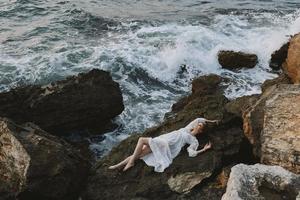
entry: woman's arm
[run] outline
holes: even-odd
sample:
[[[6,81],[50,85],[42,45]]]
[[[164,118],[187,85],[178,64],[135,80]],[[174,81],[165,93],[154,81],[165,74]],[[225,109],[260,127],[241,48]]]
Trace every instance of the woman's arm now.
[[[205,123],[206,119],[202,118],[196,118],[196,119],[189,123],[185,128],[189,130],[193,129],[198,123]]]
[[[210,142],[206,144],[202,149],[197,151],[197,154],[199,154],[206,151],[212,147],[211,143]]]
[[[217,123],[217,124],[221,121],[219,120],[210,120],[203,118],[196,118],[196,119],[189,123],[186,127],[186,128],[190,129],[195,127],[198,123],[204,123],[206,122]]]
[[[205,145],[201,150],[197,150],[199,144],[196,138],[190,145],[187,149],[188,153],[190,157],[194,157],[201,153],[206,151],[212,147],[211,143],[210,142]]]
[[[189,137],[188,142],[190,145],[187,149],[188,153],[190,157],[194,157],[197,156],[198,152],[197,149],[199,145],[198,140],[196,138],[192,138],[192,137],[193,136]]]
[[[206,122],[216,123],[219,124],[220,120],[211,120],[205,119]]]

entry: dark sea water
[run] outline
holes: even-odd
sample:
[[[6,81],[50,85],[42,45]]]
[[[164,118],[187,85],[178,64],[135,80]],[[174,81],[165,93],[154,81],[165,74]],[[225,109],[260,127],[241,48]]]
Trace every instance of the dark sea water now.
[[[288,40],[288,36],[300,31],[300,0],[144,0],[74,0],[70,1],[56,0],[0,0],[0,92],[20,85],[36,83],[46,83],[95,68],[103,69],[111,72],[114,80],[120,83],[126,107],[124,112],[115,120],[119,125],[118,129],[103,136],[97,136],[89,139],[91,143],[91,148],[100,156],[104,154],[114,145],[132,133],[139,132],[160,122],[164,115],[175,101],[190,91],[190,83],[193,78],[205,74],[214,73],[231,79],[226,94],[229,98],[261,92],[259,86],[264,80],[277,76],[268,68],[268,63],[271,53]],[[216,54],[221,49],[229,49],[255,53],[259,58],[259,62],[255,69],[246,69],[235,72],[222,69],[217,61]],[[184,64],[187,68],[187,72],[183,74],[179,71]]]

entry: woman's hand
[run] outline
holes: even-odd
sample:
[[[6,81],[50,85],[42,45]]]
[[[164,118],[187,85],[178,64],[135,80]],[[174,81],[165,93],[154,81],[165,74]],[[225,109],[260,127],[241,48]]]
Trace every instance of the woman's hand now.
[[[212,147],[211,143],[209,141],[202,149],[197,151],[197,154],[203,153],[204,152]]]
[[[205,151],[211,148],[212,147],[211,142],[209,142],[204,146],[203,150],[204,148],[204,152]]]

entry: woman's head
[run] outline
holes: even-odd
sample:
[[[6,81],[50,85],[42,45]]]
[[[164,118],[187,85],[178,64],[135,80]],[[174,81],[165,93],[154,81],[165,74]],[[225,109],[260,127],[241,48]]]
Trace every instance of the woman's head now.
[[[192,135],[197,135],[203,132],[204,126],[204,124],[202,123],[198,123],[193,129],[192,133],[194,134]]]

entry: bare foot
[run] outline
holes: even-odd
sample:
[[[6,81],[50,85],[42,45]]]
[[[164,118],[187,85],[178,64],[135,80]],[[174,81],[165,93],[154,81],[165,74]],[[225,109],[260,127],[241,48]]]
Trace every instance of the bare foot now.
[[[109,166],[108,169],[113,170],[118,168],[118,166],[116,165],[111,165],[113,166]]]
[[[128,162],[126,166],[124,167],[123,171],[125,171],[134,166],[134,162]]]
[[[110,166],[109,165],[108,169],[113,170],[120,168],[122,165],[118,164]]]

